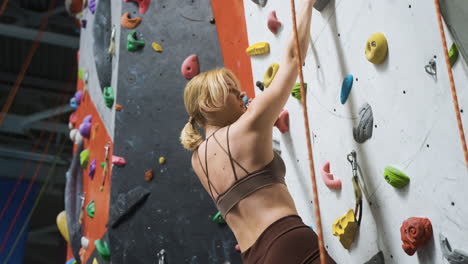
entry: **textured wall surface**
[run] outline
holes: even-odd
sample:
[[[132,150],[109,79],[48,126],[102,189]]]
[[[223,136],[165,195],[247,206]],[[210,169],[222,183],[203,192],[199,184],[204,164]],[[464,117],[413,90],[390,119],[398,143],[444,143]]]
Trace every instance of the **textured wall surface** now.
[[[439,232],[446,235],[454,248],[466,249],[468,207],[463,204],[468,198],[468,176],[463,157],[433,1],[382,1],[360,0],[352,1],[332,0],[322,13],[314,12],[311,31],[312,43],[305,61],[304,74],[308,87],[307,99],[313,142],[313,148],[325,242],[329,252],[338,263],[362,263],[368,260],[380,250],[384,253],[386,263],[444,263],[438,239]],[[286,106],[290,113],[290,132],[283,135],[275,130],[275,138],[280,141],[280,146],[287,169],[287,183],[302,217],[306,223],[315,227],[304,127],[300,102],[291,97]],[[280,61],[291,26],[291,17],[289,1],[269,1],[265,8],[260,8],[251,1],[244,1],[245,13],[250,44],[266,41],[271,44],[271,55],[252,58],[252,68],[254,80],[261,80],[269,64]],[[351,167],[345,156],[355,148],[357,157],[360,164],[367,193],[363,203],[363,220],[355,241],[349,250],[344,249],[331,230],[333,221],[354,207]],[[401,248],[400,227],[404,220],[412,216],[427,217],[433,222],[434,238],[414,256],[407,256]],[[352,129],[357,123],[358,109],[366,102],[372,105],[374,116],[373,138],[359,145],[353,138]],[[382,32],[387,38],[389,45],[388,58],[380,65],[374,65],[367,61],[364,55],[365,42],[375,32]],[[468,68],[460,59],[453,67],[461,109],[466,108],[468,97],[466,86],[468,82]],[[410,185],[399,190],[392,187],[383,179],[383,168],[388,165],[395,165],[411,177]],[[330,161],[332,173],[344,183],[341,191],[332,191],[325,186],[320,176],[320,169],[326,161]],[[340,102],[340,92],[343,79],[347,74],[354,74],[354,83],[350,96],[344,106]],[[275,36],[266,27],[268,12],[276,10],[283,27],[279,34]],[[433,56],[437,63],[437,79],[425,73],[424,67]],[[461,113],[464,124],[468,126],[466,113]]]

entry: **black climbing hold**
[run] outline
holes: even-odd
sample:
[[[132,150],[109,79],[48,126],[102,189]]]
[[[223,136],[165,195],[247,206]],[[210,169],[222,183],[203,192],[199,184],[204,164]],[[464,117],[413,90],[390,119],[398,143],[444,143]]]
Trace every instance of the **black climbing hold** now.
[[[262,7],[265,7],[266,3],[267,5],[267,0],[252,0],[253,2]]]
[[[259,81],[258,82],[257,80],[256,85],[262,92],[264,90],[264,86],[263,82]]]
[[[363,264],[385,264],[384,256],[382,252],[383,251],[380,251],[375,255],[368,261]]]
[[[210,21],[211,24],[215,24],[216,23],[215,18],[211,18]]]
[[[465,252],[457,249],[452,249],[452,248],[448,240],[444,235],[440,234],[439,235],[439,239],[442,251],[444,256],[448,261],[451,264],[467,264],[468,262],[468,253]]]
[[[119,194],[117,201],[111,204],[109,218],[108,226],[110,226],[113,228],[117,227],[120,222],[127,216],[131,214],[137,207],[145,201],[150,194],[150,191],[138,185],[137,187],[123,194]]]
[[[359,113],[359,122],[357,126],[353,128],[353,135],[355,140],[359,143],[363,143],[367,140],[372,137],[373,127],[373,115],[371,106],[367,103],[366,103],[360,108]]]

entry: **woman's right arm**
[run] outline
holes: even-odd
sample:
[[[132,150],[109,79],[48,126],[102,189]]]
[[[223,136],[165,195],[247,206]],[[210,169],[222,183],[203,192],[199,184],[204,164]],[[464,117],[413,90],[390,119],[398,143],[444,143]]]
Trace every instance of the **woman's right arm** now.
[[[273,126],[290,95],[297,78],[298,73],[295,48],[295,42],[294,35],[292,32],[288,41],[286,50],[277,73],[269,88],[267,88],[252,101],[248,108],[247,112],[244,114],[251,123],[255,130],[265,128],[269,129]],[[310,29],[312,10],[314,4],[316,0],[303,0],[297,16],[297,23],[299,46],[301,53],[301,61],[304,61],[310,40]]]

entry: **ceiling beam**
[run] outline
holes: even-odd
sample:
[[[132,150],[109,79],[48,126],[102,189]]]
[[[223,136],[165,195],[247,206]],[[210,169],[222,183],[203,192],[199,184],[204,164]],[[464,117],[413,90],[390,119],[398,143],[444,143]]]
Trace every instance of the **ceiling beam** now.
[[[74,37],[66,35],[56,33],[48,32],[44,32],[41,39],[41,43],[45,43],[60,46],[67,47],[73,49],[79,49],[79,37]],[[35,40],[39,30],[34,29],[26,28],[14,25],[0,24],[0,35],[16,38],[30,40]]]
[[[21,87],[26,86],[29,88],[43,88],[40,90],[55,90],[53,91],[72,93],[76,91],[76,84],[72,82],[65,82],[40,78],[35,77],[25,76],[21,84]],[[12,84],[16,81],[17,75],[9,73],[0,72],[0,81],[8,82]]]

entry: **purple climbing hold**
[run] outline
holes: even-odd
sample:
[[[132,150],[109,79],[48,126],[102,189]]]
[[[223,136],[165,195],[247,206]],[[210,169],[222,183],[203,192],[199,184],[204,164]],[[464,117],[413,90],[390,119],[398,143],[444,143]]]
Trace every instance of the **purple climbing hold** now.
[[[77,91],[74,96],[76,104],[79,106],[81,102],[83,93],[81,92],[83,91]]]
[[[96,10],[96,0],[89,0],[88,5],[88,7],[92,14],[94,14]]]
[[[94,178],[96,167],[97,160],[95,159],[94,158],[90,165],[89,170],[89,176],[91,179],[92,181]]]
[[[90,138],[91,128],[92,124],[91,123],[92,115],[89,115],[85,117],[79,128],[80,133],[83,137],[88,139]]]
[[[81,22],[81,24],[82,28],[86,28],[87,24],[87,20],[86,19],[82,19]]]

